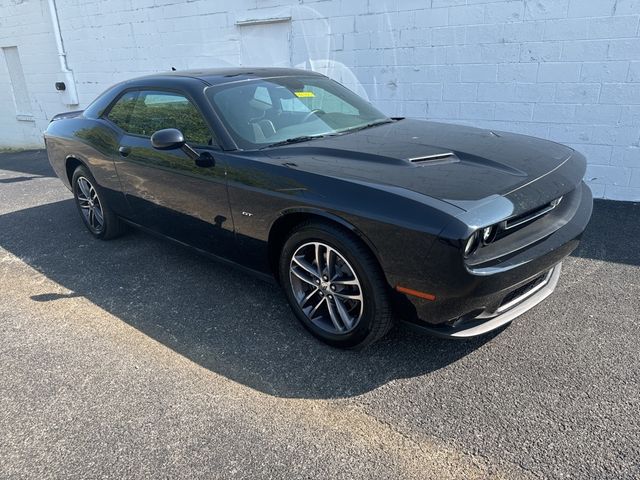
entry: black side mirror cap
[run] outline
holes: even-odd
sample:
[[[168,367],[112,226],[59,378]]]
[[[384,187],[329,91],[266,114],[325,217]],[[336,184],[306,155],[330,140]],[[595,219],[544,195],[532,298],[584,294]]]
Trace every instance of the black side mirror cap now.
[[[154,148],[161,150],[180,149],[190,158],[195,161],[198,166],[208,167],[214,165],[213,157],[209,154],[208,157],[204,158],[195,150],[186,143],[183,133],[179,130],[174,128],[169,128],[156,131],[151,137],[151,143]]]
[[[171,128],[156,131],[151,137],[151,143],[154,148],[162,150],[180,148],[185,144],[185,140],[184,136],[180,130]]]

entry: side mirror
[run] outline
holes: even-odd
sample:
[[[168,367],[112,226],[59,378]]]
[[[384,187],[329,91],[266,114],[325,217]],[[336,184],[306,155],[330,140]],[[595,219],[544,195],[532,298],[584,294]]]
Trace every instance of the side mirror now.
[[[156,131],[151,137],[152,146],[157,149],[163,150],[181,148],[185,143],[184,136],[180,130],[171,128]]]
[[[155,149],[164,150],[168,150],[180,148],[188,157],[195,161],[198,166],[213,166],[212,157],[203,159],[199,153],[186,143],[183,133],[179,130],[174,128],[169,128],[156,131],[151,137],[151,144]]]

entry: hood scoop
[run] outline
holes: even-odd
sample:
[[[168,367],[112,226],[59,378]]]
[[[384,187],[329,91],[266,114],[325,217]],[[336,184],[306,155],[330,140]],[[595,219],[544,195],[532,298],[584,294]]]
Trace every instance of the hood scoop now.
[[[408,159],[411,163],[419,165],[423,165],[427,164],[431,165],[434,164],[453,163],[459,161],[456,155],[452,152],[441,153],[418,157],[413,157]]]

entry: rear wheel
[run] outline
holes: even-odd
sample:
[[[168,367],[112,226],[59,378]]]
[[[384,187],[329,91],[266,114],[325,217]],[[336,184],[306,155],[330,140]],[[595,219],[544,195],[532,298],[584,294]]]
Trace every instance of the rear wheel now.
[[[104,197],[101,193],[94,178],[86,167],[81,165],[76,168],[72,177],[72,187],[76,205],[83,221],[86,227],[94,237],[105,240],[114,238],[123,232],[123,224],[105,202]]]
[[[298,226],[285,242],[280,259],[280,277],[283,287],[294,312],[303,325],[317,337],[331,345],[344,348],[362,347],[374,342],[386,334],[392,325],[392,319],[387,285],[379,265],[369,250],[354,235],[328,223],[310,222]]]

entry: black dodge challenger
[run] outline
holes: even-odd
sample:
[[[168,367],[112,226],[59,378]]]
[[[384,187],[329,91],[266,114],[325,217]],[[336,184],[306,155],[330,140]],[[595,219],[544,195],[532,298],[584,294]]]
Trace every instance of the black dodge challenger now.
[[[472,337],[501,327],[549,296],[557,284],[563,259],[575,249],[592,213],[592,194],[583,181],[586,159],[572,148],[529,136],[387,116],[337,82],[314,72],[274,68],[244,69],[236,68],[159,74],[126,81],[109,89],[83,111],[55,115],[45,133],[48,157],[59,178],[72,190],[82,221],[97,239],[111,239],[122,233],[126,225],[134,225],[280,282],[296,316],[315,336],[336,347],[361,347],[382,337],[398,318],[421,330],[449,337]]]

